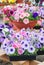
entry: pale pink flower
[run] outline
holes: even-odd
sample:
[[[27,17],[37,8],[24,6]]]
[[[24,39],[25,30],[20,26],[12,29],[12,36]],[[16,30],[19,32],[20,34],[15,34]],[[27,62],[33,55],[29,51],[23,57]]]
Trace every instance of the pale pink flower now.
[[[17,44],[15,43],[11,45],[15,48],[17,48]]]
[[[17,36],[14,34],[13,33],[12,38],[15,38]]]
[[[24,24],[28,24],[29,22],[29,21],[26,17],[23,21]]]
[[[22,19],[25,17],[25,13],[21,13],[20,16],[21,20]]]
[[[27,36],[26,33],[26,31],[21,31],[20,34],[25,37]]]
[[[19,14],[18,13],[14,15],[15,20],[19,20]]]
[[[28,10],[29,6],[28,4],[25,4],[24,8],[27,10]]]
[[[30,16],[30,14],[26,12],[25,15],[26,17]]]
[[[8,17],[4,17],[3,20],[4,21],[9,21],[9,18]]]
[[[22,49],[18,49],[18,54],[20,55],[24,53],[24,50]]]
[[[37,24],[41,25],[42,21],[43,20],[39,20],[38,19]]]
[[[24,9],[20,9],[19,13],[20,11],[20,14],[24,13]]]

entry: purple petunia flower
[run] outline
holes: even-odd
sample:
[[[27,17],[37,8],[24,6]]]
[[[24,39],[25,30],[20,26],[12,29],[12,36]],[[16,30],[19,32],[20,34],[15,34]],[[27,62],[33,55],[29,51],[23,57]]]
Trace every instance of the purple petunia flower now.
[[[9,29],[11,29],[13,27],[7,23],[5,23],[5,27]]]
[[[4,35],[4,33],[2,32],[0,32],[0,37],[3,37]]]
[[[41,48],[42,46],[40,42],[39,42],[35,44],[36,49],[37,48]]]
[[[3,43],[3,42],[5,38],[6,37],[0,37],[0,42]]]
[[[33,13],[32,17],[33,16],[35,19],[38,15],[38,14],[37,12]]]
[[[0,28],[4,28],[4,25],[2,24],[0,24]]]

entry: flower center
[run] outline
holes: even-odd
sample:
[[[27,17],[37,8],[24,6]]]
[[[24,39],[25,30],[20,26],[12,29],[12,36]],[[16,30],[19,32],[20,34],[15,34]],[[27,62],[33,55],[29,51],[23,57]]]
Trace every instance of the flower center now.
[[[40,39],[43,40],[43,38]]]
[[[13,49],[10,50],[13,51]]]
[[[33,50],[33,48],[29,48],[32,50]]]
[[[29,45],[25,44],[26,47]]]

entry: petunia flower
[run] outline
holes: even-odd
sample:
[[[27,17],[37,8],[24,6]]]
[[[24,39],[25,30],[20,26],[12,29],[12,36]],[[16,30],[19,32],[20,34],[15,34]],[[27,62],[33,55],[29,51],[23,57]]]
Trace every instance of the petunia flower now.
[[[14,11],[12,10],[10,10],[10,14],[13,15]]]
[[[41,28],[40,30],[40,34],[43,35],[44,35],[44,29]]]
[[[4,25],[2,24],[0,24],[0,29],[3,29],[4,27]]]
[[[18,42],[16,43],[15,41],[15,43],[11,45],[15,48],[20,48],[21,46],[22,45]]]
[[[21,35],[18,33],[16,33],[16,37],[19,41],[21,39]]]
[[[42,24],[42,20],[38,20],[37,23],[37,24],[41,25]]]
[[[39,38],[38,38],[40,42],[40,43],[44,43],[44,36],[39,36]]]
[[[29,22],[29,21],[26,17],[23,21],[24,24],[28,24]]]
[[[40,34],[35,32],[33,35],[33,36],[34,39],[38,39],[39,35]]]
[[[35,6],[31,6],[30,8],[29,6],[29,12],[32,13],[36,10],[36,7]]]
[[[18,54],[21,55],[24,53],[24,50],[20,48],[19,50],[18,48]]]
[[[20,19],[23,19],[25,17],[25,13],[24,12],[20,14]]]
[[[44,28],[44,20],[42,20],[41,26]]]
[[[35,45],[36,48],[42,48],[42,46],[40,42],[37,42]]]
[[[37,12],[34,12],[32,16],[35,18],[39,15],[38,14]]]
[[[6,47],[5,52],[8,56],[10,54],[9,49],[9,47]]]
[[[29,46],[29,45],[28,41],[24,40],[22,40],[21,43],[21,48],[27,49]]]
[[[25,12],[25,16],[27,17],[31,15],[27,12]]]
[[[30,53],[34,53],[35,52],[35,48],[33,46],[29,46],[28,51]]]
[[[8,17],[4,17],[3,20],[4,22],[7,21],[9,22],[9,18]]]
[[[0,37],[0,43],[4,43],[2,42],[4,41],[5,37]]]
[[[0,32],[0,37],[6,36],[5,35],[1,30]]]
[[[8,47],[8,49],[6,49],[6,53],[9,54],[14,54],[15,52],[15,48],[13,47]]]
[[[19,23],[19,14],[18,13],[14,15],[14,19],[17,20],[18,20]]]
[[[21,31],[20,34],[24,37],[28,36],[26,35],[26,31]]]
[[[9,42],[8,39],[5,39],[3,42],[2,46],[1,44],[1,49],[5,50],[8,46],[9,45],[8,42]]]

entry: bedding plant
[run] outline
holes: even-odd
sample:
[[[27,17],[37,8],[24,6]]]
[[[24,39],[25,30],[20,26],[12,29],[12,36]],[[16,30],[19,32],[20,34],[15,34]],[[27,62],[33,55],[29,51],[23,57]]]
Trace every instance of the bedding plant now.
[[[6,25],[0,25],[0,41],[2,44],[1,45],[1,49],[3,49],[8,56],[14,56],[27,55],[28,56],[33,55],[37,55],[37,52],[40,50],[44,50],[44,29],[42,28],[38,31],[29,29],[25,29],[25,28],[22,29],[18,32],[17,32],[14,30],[12,28],[9,24],[4,24]]]

